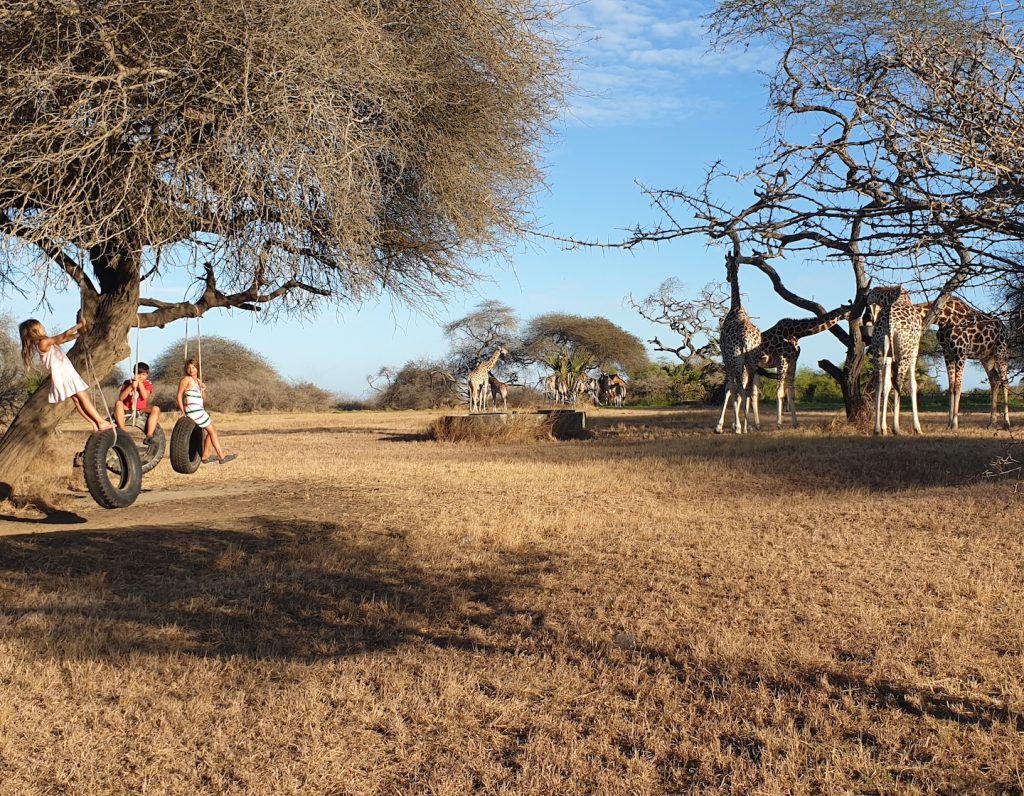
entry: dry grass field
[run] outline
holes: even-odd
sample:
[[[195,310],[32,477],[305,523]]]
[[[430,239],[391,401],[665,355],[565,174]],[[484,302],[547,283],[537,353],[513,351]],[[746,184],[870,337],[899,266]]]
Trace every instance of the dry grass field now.
[[[942,433],[943,417],[926,415],[926,437],[879,440],[832,426],[832,416],[807,414],[805,430],[715,437],[711,410],[598,410],[591,441],[494,444],[432,442],[423,435],[436,413],[217,416],[227,450],[239,451],[239,461],[180,477],[164,462],[149,476],[135,506],[107,512],[51,474],[41,478],[51,498],[38,509],[0,505],[0,794],[301,794],[1024,793],[1024,505],[1013,481],[979,478],[1009,436],[985,431],[976,413],[958,438]],[[85,431],[71,425],[52,445],[63,470]]]

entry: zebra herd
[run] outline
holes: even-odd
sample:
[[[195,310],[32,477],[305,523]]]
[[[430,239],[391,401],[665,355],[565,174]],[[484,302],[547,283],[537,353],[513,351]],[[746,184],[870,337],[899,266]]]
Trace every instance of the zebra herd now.
[[[567,377],[557,373],[547,376],[542,382],[545,398],[560,403],[577,403],[582,401],[591,400],[597,405],[609,405],[622,407],[626,396],[626,383],[619,374],[602,374],[596,378],[586,374],[573,374]]]

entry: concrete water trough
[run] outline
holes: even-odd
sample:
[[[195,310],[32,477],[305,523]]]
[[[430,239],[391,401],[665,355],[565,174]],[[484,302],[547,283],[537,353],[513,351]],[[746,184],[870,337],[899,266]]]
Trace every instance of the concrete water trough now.
[[[553,409],[539,410],[537,414],[542,418],[549,419],[552,424],[552,434],[558,439],[584,439],[589,436],[586,424],[586,412],[573,410]]]
[[[535,413],[515,413],[515,418],[530,418],[539,423],[550,423],[552,435],[558,440],[583,439],[588,437],[585,411],[560,410],[539,410]],[[470,428],[493,429],[508,422],[513,413],[497,412],[487,412],[462,415],[451,415],[440,418],[440,429],[444,435],[456,435],[460,432]]]

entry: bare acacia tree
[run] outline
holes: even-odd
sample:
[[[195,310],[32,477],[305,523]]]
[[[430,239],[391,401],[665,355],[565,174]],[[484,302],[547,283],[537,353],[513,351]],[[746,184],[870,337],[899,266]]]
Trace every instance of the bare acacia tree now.
[[[520,318],[514,309],[503,303],[495,300],[487,300],[478,305],[467,315],[445,325],[442,330],[450,340],[450,349],[447,359],[449,370],[453,377],[463,382],[471,369],[501,345],[511,352],[498,362],[494,369],[506,379],[516,384],[517,380],[514,370],[517,364],[521,364]]]
[[[1018,177],[1024,157],[1024,13],[1019,3],[1002,4],[997,12],[970,4],[924,4],[911,0],[850,2],[722,0],[708,20],[714,42],[723,46],[763,38],[777,46],[781,57],[767,87],[777,124],[761,159],[746,173],[731,173],[717,164],[698,189],[647,191],[665,220],[637,230],[618,245],[628,247],[695,234],[731,244],[732,251],[745,251],[739,262],[762,271],[780,296],[810,314],[823,313],[822,305],[789,289],[778,266],[786,262],[842,262],[851,270],[850,297],[860,301],[871,279],[896,279],[933,297],[932,318],[946,295],[967,284],[985,285],[1001,279],[1021,280],[1018,252],[1024,232],[1024,185]],[[865,410],[861,373],[865,352],[858,311],[847,326],[830,330],[848,350],[841,366],[824,359],[818,364],[840,383],[851,420]],[[747,186],[750,202],[734,208],[722,202],[722,182]]]
[[[8,0],[0,10],[0,231],[10,244],[0,262],[3,284],[46,287],[68,281],[79,291],[88,333],[69,353],[81,370],[86,345],[101,375],[125,355],[129,326],[155,327],[222,307],[306,312],[322,301],[355,301],[385,289],[409,301],[423,301],[473,277],[465,257],[500,250],[520,228],[538,177],[538,147],[562,93],[561,44],[548,0],[427,0],[413,5],[362,0],[344,4],[313,0],[283,0],[270,4],[228,0],[199,4],[174,0]],[[68,407],[51,408],[43,388],[28,401],[0,442],[0,480],[9,490]],[[196,300],[171,303],[145,296],[147,278],[191,264],[203,290]]]
[[[627,297],[628,304],[643,318],[654,324],[667,326],[681,341],[678,346],[667,345],[656,337],[648,341],[657,351],[671,353],[688,366],[701,371],[712,365],[719,355],[718,336],[720,321],[728,310],[729,298],[718,283],[710,283],[701,288],[696,297],[691,299],[684,296],[684,286],[678,278],[673,277],[664,281],[655,292],[638,301],[631,295]]]

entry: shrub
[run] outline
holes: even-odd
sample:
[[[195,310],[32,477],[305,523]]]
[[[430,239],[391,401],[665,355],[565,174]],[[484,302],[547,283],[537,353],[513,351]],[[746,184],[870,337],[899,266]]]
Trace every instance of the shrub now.
[[[331,411],[338,400],[332,393],[310,382],[290,383],[284,380],[264,358],[236,342],[218,337],[205,337],[202,343],[203,377],[207,386],[206,407],[212,411],[231,412],[278,411]],[[151,364],[151,378],[155,382],[156,402],[164,411],[176,409],[175,395],[181,375],[181,366],[184,360],[184,345],[182,341],[173,345]],[[198,346],[190,340],[189,356],[198,358]]]
[[[378,404],[381,408],[394,409],[425,409],[458,406],[466,400],[466,396],[457,391],[455,384],[447,375],[448,370],[444,363],[434,361],[421,360],[407,362],[393,378],[377,399]]]

